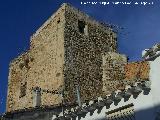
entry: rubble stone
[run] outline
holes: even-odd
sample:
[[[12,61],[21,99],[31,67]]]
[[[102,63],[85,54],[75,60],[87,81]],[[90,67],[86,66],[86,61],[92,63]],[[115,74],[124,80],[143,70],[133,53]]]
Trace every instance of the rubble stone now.
[[[79,84],[80,88],[80,92],[82,101],[86,99],[91,99],[97,96],[100,96],[102,89],[103,85],[102,78],[102,53],[109,52],[116,52],[117,48],[116,33],[109,27],[103,25],[77,9],[68,4],[63,4],[33,35],[30,40],[30,49],[25,53],[21,55],[16,58],[10,63],[9,74],[8,90],[7,105],[7,111],[13,111],[18,109],[22,109],[26,108],[33,107],[33,88],[38,87],[42,90],[41,97],[41,106],[47,106],[61,104],[62,100],[61,94],[53,94],[55,90],[57,91],[61,91],[64,89],[65,94],[64,99],[65,102],[71,102],[71,103],[76,101],[75,90],[75,85]],[[26,90],[22,90],[26,92],[25,96],[20,97],[21,89],[24,84],[26,85]],[[83,21],[84,25],[79,26],[79,21]],[[44,92],[44,90],[53,91],[52,93]]]

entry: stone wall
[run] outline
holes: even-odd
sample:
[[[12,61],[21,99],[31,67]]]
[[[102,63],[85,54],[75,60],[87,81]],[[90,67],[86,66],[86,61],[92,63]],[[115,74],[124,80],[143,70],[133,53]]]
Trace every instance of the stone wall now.
[[[135,62],[127,63],[125,66],[125,79],[128,80],[134,80],[138,79],[145,80],[149,80],[149,76],[150,66],[148,61],[138,61],[140,62]]]
[[[106,94],[108,94],[118,89],[121,90],[123,90],[124,89],[126,85],[132,85],[136,82],[145,81],[145,80],[149,80],[149,75],[150,67],[149,62],[145,61],[133,62],[129,63],[128,64],[126,56],[121,54],[110,52],[108,53],[103,55],[103,80],[103,92]]]
[[[103,65],[102,63],[103,71],[103,79],[102,77],[103,83],[103,90],[104,94],[109,94],[114,91],[118,89],[124,89],[125,87],[125,80],[124,82],[125,74],[125,64],[127,63],[127,59],[125,55],[123,55],[113,52],[109,52],[105,54],[103,54]]]
[[[35,35],[33,35],[31,42],[31,53],[34,57],[35,59],[34,64],[33,64],[29,74],[30,78],[35,78],[31,81],[35,81],[32,83],[32,87],[40,87],[42,90],[47,91],[47,90],[50,92],[42,92],[41,97],[42,106],[48,106],[61,103],[61,97],[60,95],[52,94],[51,92],[53,91],[62,89],[64,84],[63,72],[64,60],[64,36],[65,16],[64,17],[65,10],[65,6],[62,6],[54,15],[54,17],[52,17],[46,22],[44,28],[43,26],[37,31]]]
[[[9,79],[8,90],[7,107],[7,111],[11,111],[24,108],[33,107],[33,88],[38,87],[42,89],[42,90],[47,92],[41,92],[41,105],[44,106],[48,106],[61,103],[61,97],[62,96],[51,93],[55,90],[58,90],[62,88],[64,83],[63,76],[64,54],[64,27],[65,21],[64,16],[65,6],[62,6],[55,14],[55,15],[48,20],[31,38],[31,46],[29,52],[28,50],[26,54],[23,54],[11,62],[10,66]],[[20,93],[21,93],[20,89],[25,82],[26,82],[26,95],[22,97],[20,97]]]
[[[65,18],[66,22],[65,29],[64,35],[65,33],[65,39],[64,43],[65,49],[65,65],[64,74],[65,84],[65,88],[68,93],[67,100],[69,101],[73,101],[76,99],[75,92],[74,92],[76,88],[75,85],[79,84],[80,89],[81,99],[83,101],[87,99],[93,99],[102,94],[102,88],[103,84],[102,79],[102,53],[109,52],[109,51],[114,52],[118,51],[117,50],[117,44],[116,37],[117,39],[116,33],[115,33],[109,28],[105,27],[85,14],[69,5],[69,6],[66,7]],[[79,30],[79,22],[85,23],[84,24],[85,29],[84,33]]]
[[[104,26],[78,10],[67,4],[63,4],[61,8],[42,25],[31,38],[30,42],[31,42],[29,50],[11,62],[10,67],[9,79],[8,90],[7,107],[7,111],[15,111],[13,110],[28,108],[33,107],[33,88],[39,87],[41,91],[41,106],[49,106],[54,105],[61,104],[62,98],[60,94],[55,94],[55,90],[61,92],[64,88],[65,92],[65,102],[75,102],[76,98],[75,93],[75,85],[79,84],[80,88],[80,92],[82,101],[89,99],[97,98],[97,96],[101,96],[103,84],[102,79],[103,70],[102,67],[102,54],[109,52],[116,52],[117,50],[116,33],[111,30],[112,29]],[[85,22],[85,28],[83,32],[82,25],[81,30],[78,21]]]
[[[7,111],[11,111],[11,110],[19,108],[21,105],[25,106],[25,105],[30,103],[27,102],[29,102],[27,98],[28,97],[28,93],[25,97],[21,98],[20,97],[20,90],[21,84],[25,83],[26,81],[26,75],[28,71],[29,67],[28,62],[29,58],[28,60],[28,53],[25,53],[23,54],[11,62],[9,70],[9,75],[8,80],[9,78],[8,87],[8,92],[7,105],[6,107]],[[22,69],[23,67],[23,71]]]

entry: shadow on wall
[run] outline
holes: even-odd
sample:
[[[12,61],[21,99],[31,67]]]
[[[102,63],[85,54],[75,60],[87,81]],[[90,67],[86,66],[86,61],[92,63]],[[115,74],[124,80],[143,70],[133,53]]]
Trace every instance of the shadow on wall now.
[[[135,114],[133,110],[133,112],[129,112],[125,111],[125,115],[122,111],[123,115],[121,114],[120,116],[120,111],[118,115],[118,111],[116,114],[112,114],[109,118],[109,119],[106,118],[98,119],[95,120],[160,120],[160,112],[156,112],[155,108],[150,108],[146,109],[143,109],[145,110],[137,111]],[[1,120],[26,120],[24,119],[31,120],[45,120],[52,119],[53,113],[54,115],[55,110],[48,110],[42,111],[38,111],[34,110],[36,111],[26,112],[20,113],[16,113],[12,115],[7,116],[7,115],[2,118],[1,116],[0,119]],[[158,108],[160,108],[160,106],[155,107]],[[106,116],[107,118],[107,115]]]
[[[156,105],[158,106],[148,108],[137,112],[136,112],[135,116],[136,114],[136,118],[138,118],[138,120],[143,120],[141,119],[145,120],[143,119],[148,120],[160,120],[160,105]]]
[[[133,105],[132,103],[121,107],[119,107],[110,111],[106,112],[106,118],[96,119],[92,119],[95,120],[160,120],[160,105],[155,107],[145,108],[147,109],[142,109],[139,111],[134,111],[134,103]],[[0,120],[40,120],[54,120],[53,115],[57,116],[55,120],[64,120],[63,116],[62,116],[58,118],[58,117],[62,110],[62,108],[60,105],[59,107],[47,108],[37,108],[29,110],[20,111],[12,113],[7,113],[3,115],[3,117],[0,116]],[[90,113],[91,117],[96,111],[94,110],[98,110],[97,113],[99,114],[103,113],[102,112],[103,107],[110,108],[111,103],[112,104],[115,104],[115,102],[118,104],[117,101],[108,101],[110,100],[108,99],[105,100],[97,103],[94,103],[86,107],[88,107],[88,108],[86,112],[81,110],[73,113],[73,116],[71,115],[68,117],[75,117],[76,119],[78,115],[78,120],[84,119],[88,120],[90,119],[85,118],[87,113]],[[119,93],[116,97],[113,97],[114,95],[109,96],[108,98],[116,100],[118,99],[119,101],[120,95],[118,98]],[[70,109],[74,107],[72,106],[67,106],[63,108],[66,109]],[[143,91],[143,95],[148,95],[150,90],[146,93],[146,91]],[[124,95],[128,96],[130,95],[128,90],[128,94],[124,94]],[[138,96],[137,94],[134,98],[134,95],[133,97],[135,100]],[[75,104],[74,108],[76,106]],[[67,114],[64,115],[67,116]],[[135,90],[134,88],[133,90]],[[123,93],[121,94],[123,95]],[[83,113],[85,114],[82,114]]]
[[[159,109],[159,111],[156,111],[156,110],[155,107],[149,107],[151,108],[144,109],[139,111],[134,112],[136,111],[130,112],[132,111],[128,111],[126,110],[124,114],[122,111],[118,111],[117,113],[112,113],[111,115],[109,114],[107,115],[106,113],[106,117],[108,118],[104,119],[96,119],[99,120],[160,120],[160,113],[160,109]],[[159,108],[160,108],[160,107],[160,105],[158,107],[157,105],[156,108]]]

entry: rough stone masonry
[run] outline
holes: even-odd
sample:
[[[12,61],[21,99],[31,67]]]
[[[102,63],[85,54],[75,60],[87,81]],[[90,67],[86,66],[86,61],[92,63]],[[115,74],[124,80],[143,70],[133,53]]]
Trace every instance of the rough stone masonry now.
[[[108,94],[115,90],[114,85],[112,81],[116,81],[118,86],[120,80],[125,79],[124,69],[127,62],[126,56],[117,53],[117,34],[111,28],[104,25],[96,21],[87,15],[75,8],[70,5],[65,3],[42,25],[30,39],[30,47],[28,51],[22,54],[10,62],[9,75],[7,103],[7,112],[27,108],[34,107],[34,91],[37,87],[40,93],[39,95],[41,107],[59,105],[61,104],[63,99],[65,104],[70,104],[75,103],[76,99],[75,91],[77,84],[80,89],[80,93],[82,102],[86,100],[94,99],[105,94]],[[64,95],[62,98],[60,92],[64,91]],[[114,75],[111,71],[115,71]]]

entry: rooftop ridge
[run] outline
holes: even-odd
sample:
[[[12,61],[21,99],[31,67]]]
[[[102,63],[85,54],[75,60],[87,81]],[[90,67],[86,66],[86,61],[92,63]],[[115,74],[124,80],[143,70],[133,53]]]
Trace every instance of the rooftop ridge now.
[[[106,106],[109,106],[110,107],[109,108],[107,107],[105,108],[108,109],[111,107],[110,106],[113,103],[117,100],[121,100],[122,98],[129,97],[129,98],[133,95],[138,94],[138,95],[143,92],[143,94],[145,95],[147,94],[144,94],[147,91],[149,95],[150,88],[151,90],[150,86],[146,85],[151,81],[147,81],[145,82],[137,82],[133,85],[135,86],[126,86],[124,91],[118,90],[118,89],[112,93],[108,95],[104,96],[106,97],[101,97],[101,96],[96,99],[97,100],[92,100],[87,103],[83,103],[81,107],[79,106],[73,107],[75,108],[67,109],[65,110],[65,114],[64,114],[66,118],[72,118],[72,116],[77,117],[82,115],[80,114],[85,114],[85,115],[89,112],[93,112],[97,109],[101,109],[101,110]],[[57,116],[53,116],[55,120],[58,118],[64,117],[61,113]],[[126,100],[129,101],[129,100],[130,99]],[[126,102],[125,100],[124,102]],[[138,96],[137,97],[138,99]]]

